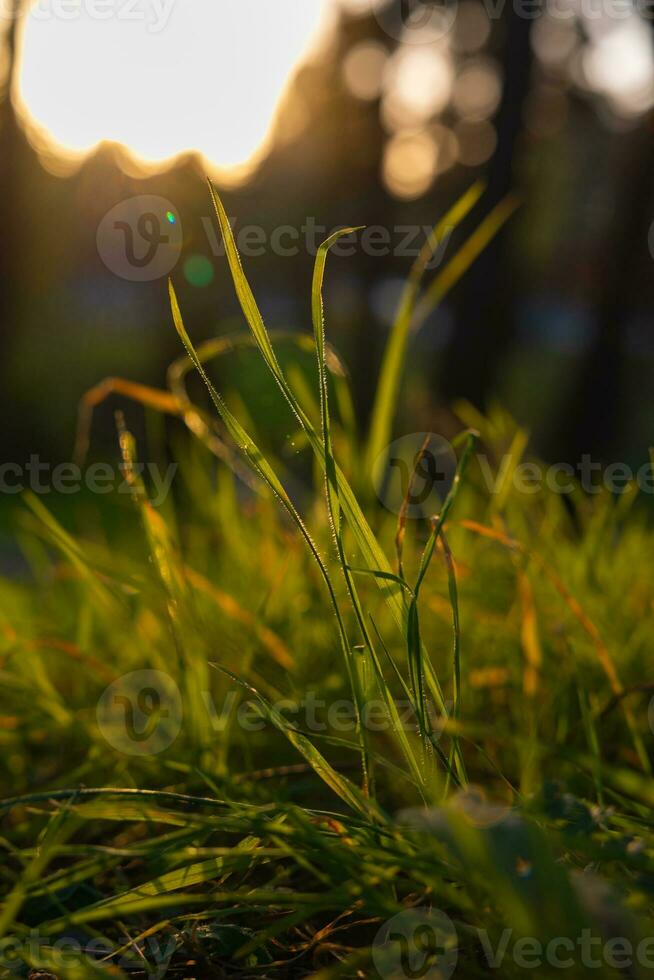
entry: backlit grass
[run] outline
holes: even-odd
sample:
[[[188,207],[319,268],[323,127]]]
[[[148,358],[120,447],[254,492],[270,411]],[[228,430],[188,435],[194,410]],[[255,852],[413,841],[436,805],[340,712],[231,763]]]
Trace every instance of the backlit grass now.
[[[519,492],[513,476],[528,453],[527,435],[499,408],[486,419],[466,405],[455,406],[461,425],[451,440],[459,459],[456,477],[438,512],[425,521],[389,512],[376,497],[370,476],[375,459],[393,437],[411,325],[452,288],[514,206],[505,201],[430,283],[424,281],[428,252],[416,262],[389,341],[369,436],[357,432],[346,371],[329,344],[329,315],[321,299],[331,240],[319,251],[312,288],[313,336],[269,334],[244,274],[222,203],[211,190],[247,332],[195,346],[171,283],[172,318],[187,354],[171,368],[165,392],[114,379],[90,393],[82,405],[77,453],[89,451],[92,407],[109,395],[125,396],[173,419],[169,435],[179,467],[172,495],[157,509],[135,463],[153,447],[138,447],[122,415],[118,417],[118,443],[129,494],[108,497],[73,535],[37,495],[26,493],[16,516],[16,534],[30,567],[29,579],[0,582],[1,764],[3,787],[0,930],[6,975],[39,967],[61,976],[409,976],[379,932],[401,909],[434,909],[448,916],[455,932],[456,977],[524,976],[525,939],[574,962],[564,969],[546,955],[537,976],[586,975],[584,934],[596,939],[594,976],[617,975],[603,944],[620,938],[633,946],[631,976],[645,976],[654,965],[651,916],[654,857],[649,664],[654,636],[651,554],[654,538],[636,486],[619,496]],[[218,390],[215,366],[237,355],[264,363],[284,424],[275,433],[233,389]],[[170,686],[131,705],[122,700],[104,715],[110,685],[135,671],[164,674]],[[416,976],[450,976],[451,960],[408,939]],[[134,706],[149,720],[152,750],[134,755],[128,728]],[[444,225],[460,222],[480,194],[475,187],[451,211]]]

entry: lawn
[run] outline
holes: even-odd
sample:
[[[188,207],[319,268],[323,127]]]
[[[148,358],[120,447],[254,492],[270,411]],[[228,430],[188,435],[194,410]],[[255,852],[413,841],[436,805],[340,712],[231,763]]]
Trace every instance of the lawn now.
[[[443,436],[395,432],[412,329],[457,283],[515,206],[504,201],[431,281],[426,270],[443,229],[461,222],[482,190],[476,186],[446,214],[411,273],[388,341],[369,433],[356,425],[347,370],[329,343],[329,314],[321,299],[331,240],[319,251],[312,289],[313,334],[269,335],[243,272],[221,201],[212,193],[247,331],[195,345],[171,284],[172,321],[183,344],[164,391],[114,379],[91,392],[81,406],[78,459],[92,450],[92,409],[106,397],[126,396],[168,422],[170,439],[137,446],[127,422],[140,410],[122,397],[117,426],[123,477],[115,493],[80,505],[71,529],[38,493],[26,491],[16,509],[15,532],[30,574],[0,581],[2,842],[0,975],[77,977],[382,977],[648,976],[654,969],[654,857],[650,656],[654,637],[651,521],[646,493],[632,480],[619,495],[601,486],[589,494],[576,479],[565,491],[530,454],[528,435],[499,407],[483,417],[467,404],[452,406],[460,428]],[[265,375],[278,405],[272,425],[234,390],[218,391],[218,363],[234,357]],[[155,502],[154,465],[164,470],[174,463],[173,491]]]

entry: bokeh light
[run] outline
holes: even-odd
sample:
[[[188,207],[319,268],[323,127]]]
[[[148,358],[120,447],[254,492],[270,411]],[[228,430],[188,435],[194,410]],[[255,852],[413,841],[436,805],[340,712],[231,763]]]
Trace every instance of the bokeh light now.
[[[401,199],[417,199],[429,189],[437,172],[438,160],[438,145],[431,134],[424,132],[397,134],[388,141],[385,149],[382,168],[384,182],[391,193]]]
[[[437,172],[439,175],[445,172],[455,165],[458,159],[459,149],[458,140],[453,130],[446,126],[437,123],[430,126],[430,132],[437,145],[438,149]]]
[[[601,34],[589,47],[584,54],[583,67],[587,81],[594,90],[605,95],[614,109],[624,115],[634,115],[647,111],[654,103],[654,60],[652,54],[651,28],[638,15],[634,14],[630,18],[611,25],[611,29]]]
[[[455,51],[465,54],[477,52],[484,46],[490,37],[491,25],[488,15],[482,4],[475,0],[464,0],[459,5],[452,36],[452,45]]]
[[[568,63],[579,42],[579,38],[575,21],[570,19],[556,19],[550,16],[544,15],[532,24],[531,43],[537,57],[544,66],[555,70],[564,66]]]
[[[185,260],[183,268],[185,278],[188,283],[197,288],[204,288],[208,286],[213,282],[215,273],[213,265],[209,258],[204,255],[199,254],[195,254],[190,256]]]
[[[384,102],[384,110],[387,118],[393,120],[404,120],[405,127],[426,120],[443,110],[450,98],[453,74],[451,62],[447,50],[438,46],[400,48],[389,63],[386,82],[387,92]],[[390,128],[400,128],[398,124]]]
[[[346,55],[343,62],[342,71],[345,82],[352,95],[363,100],[375,100],[381,95],[384,73],[388,58],[388,52],[385,46],[378,42],[370,41],[357,44]]]
[[[501,97],[502,87],[500,69],[496,62],[489,58],[480,58],[465,65],[455,80],[452,96],[453,107],[463,119],[478,120],[485,119],[492,115],[497,108]]]

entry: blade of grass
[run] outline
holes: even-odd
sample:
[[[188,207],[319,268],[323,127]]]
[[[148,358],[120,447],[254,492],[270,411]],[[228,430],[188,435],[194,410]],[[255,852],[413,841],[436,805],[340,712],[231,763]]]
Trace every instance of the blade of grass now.
[[[282,372],[271,345],[266,329],[241,265],[232,229],[219,196],[210,183],[210,191],[226,248],[226,252],[235,288],[244,314],[265,362],[279,386],[291,409],[304,429],[321,466],[326,467],[324,444],[294,397]],[[390,565],[367,521],[350,486],[339,468],[335,464],[335,479],[343,513],[354,535],[365,562],[372,569],[384,572],[392,572]],[[411,631],[414,641],[421,642],[415,631],[416,621],[409,620],[416,615],[406,605],[403,592],[393,581],[376,577],[377,584],[389,606],[394,619],[403,634]],[[447,710],[438,681],[428,658],[423,658],[422,651],[416,655],[420,661],[426,660],[429,686],[443,715],[447,717]]]
[[[441,688],[430,660],[421,641],[420,634],[418,605],[420,590],[431,561],[436,542],[458,495],[461,482],[465,474],[478,438],[478,433],[474,431],[466,431],[456,438],[455,443],[466,437],[466,444],[455,474],[452,486],[445,500],[440,514],[434,519],[431,533],[423,553],[418,574],[409,606],[407,624],[407,652],[410,669],[413,693],[419,712],[421,723],[427,726],[428,722],[425,702],[424,683],[425,678],[433,696],[442,702],[443,698]],[[463,784],[467,782],[465,767],[458,743],[455,754],[458,774]]]
[[[421,448],[415,459],[412,473],[408,483],[398,518],[395,540],[395,544],[399,578],[403,581],[405,580],[403,570],[403,552],[406,527],[406,522],[409,504],[414,488],[418,472],[422,461],[425,456],[429,443],[431,437],[428,435],[425,439]]]
[[[362,817],[383,822],[382,814],[378,807],[344,776],[337,772],[306,736],[290,725],[286,718],[253,687],[245,681],[214,662],[211,666],[223,673],[253,696],[261,707],[263,713],[270,723],[286,736],[288,740],[305,759],[320,778],[350,807]]]
[[[427,267],[445,233],[454,230],[467,215],[479,199],[484,189],[483,182],[476,182],[455,204],[436,225],[421,250],[413,265],[401,297],[384,355],[371,418],[372,422],[365,458],[365,474],[371,474],[375,461],[390,441],[392,420],[397,410],[398,396],[404,366],[409,335],[419,293]]]
[[[320,246],[316,258],[312,286],[312,316],[318,368],[320,396],[320,411],[324,460],[325,486],[328,519],[336,547],[339,563],[349,597],[355,613],[368,653],[368,660],[375,657],[356,590],[349,571],[344,551],[341,522],[341,508],[335,460],[333,454],[329,407],[324,318],[324,308],[322,291],[327,258],[331,246],[345,235],[352,233],[355,229],[339,230]],[[354,659],[352,672],[354,697],[364,753],[366,773],[369,773],[368,744],[367,729],[365,723],[365,703],[367,683],[367,662],[361,663],[360,659]]]
[[[494,529],[470,520],[462,520],[459,525],[474,533],[495,541],[514,552],[518,551],[527,555],[536,562],[559,594],[594,646],[598,660],[606,676],[612,691],[621,704],[623,711],[641,766],[646,773],[651,774],[652,770],[651,764],[631,708],[623,697],[624,688],[613,659],[596,625],[589,617],[578,601],[572,594],[554,568],[534,550],[526,547],[520,542]]]
[[[316,260],[312,288],[312,314],[319,376],[321,420],[327,507],[329,520],[336,546],[340,567],[367,653],[366,673],[371,671],[374,675],[392,721],[393,729],[413,773],[422,780],[421,768],[402,729],[392,695],[386,682],[365,618],[363,610],[345,553],[341,520],[341,501],[335,460],[333,456],[328,393],[323,293],[323,286],[327,257],[331,246],[340,238],[357,229],[345,229],[337,232],[320,246]],[[363,701],[366,691],[366,677],[359,675],[356,695]],[[358,705],[359,718],[364,717],[363,729],[365,733],[365,704]],[[382,571],[374,573],[382,577],[388,574]]]
[[[38,881],[56,855],[58,846],[73,830],[73,826],[67,823],[71,815],[69,809],[64,807],[56,813],[52,815],[43,833],[35,854],[0,907],[0,938],[5,937],[16,920],[29,893],[30,886]]]
[[[325,466],[325,452],[322,440],[297,402],[285,379],[272,349],[263,321],[242,268],[232,229],[219,196],[210,182],[210,191],[226,248],[226,252],[234,285],[244,314],[264,360],[288,403],[303,428],[321,466]],[[343,513],[356,539],[366,564],[371,568],[392,572],[391,568],[368,523],[349,484],[337,464],[335,468],[339,494]],[[382,593],[389,604],[398,628],[403,629],[405,611],[400,590],[391,582],[377,581]]]
[[[157,572],[162,591],[166,599],[165,610],[180,666],[184,689],[190,709],[189,729],[196,745],[200,747],[210,743],[212,734],[207,713],[204,709],[203,694],[208,688],[207,671],[203,656],[199,655],[196,633],[194,611],[191,606],[192,597],[187,586],[183,565],[175,549],[168,524],[149,501],[142,479],[138,474],[135,439],[127,430],[121,412],[117,416],[119,439],[125,477],[141,519],[153,564]]]
[[[416,308],[415,321],[418,327],[440,303],[462,277],[519,206],[521,202],[515,196],[509,195],[498,204],[471,235],[449,263],[434,279],[428,288],[424,297]]]
[[[224,241],[233,281],[244,314],[266,364],[273,375],[290,407],[298,419],[321,466],[325,466],[325,448],[323,442],[298,404],[285,379],[272,350],[263,321],[243,271],[231,226],[219,196],[210,182],[210,191]],[[335,463],[335,476],[341,508],[367,566],[377,571],[392,573],[392,568],[367,521],[352,489],[338,465]],[[389,607],[394,620],[401,633],[405,634],[407,611],[402,589],[391,580],[376,578],[377,584]],[[441,695],[438,700],[439,708],[446,714],[445,703]],[[436,682],[434,690],[439,689]],[[204,372],[198,368],[206,379]]]
[[[459,607],[458,592],[455,563],[443,528],[441,528],[440,538],[448,579],[449,598],[452,611],[453,645],[453,704],[452,717],[455,723],[461,718],[461,633]],[[453,757],[460,756],[459,740],[456,731],[452,738],[453,748]]]
[[[336,616],[338,631],[353,696],[357,701],[357,682],[354,674],[355,668],[352,663],[352,653],[337,599],[327,568],[303,521],[276,474],[259,449],[227,407],[224,401],[213,385],[199,359],[184,325],[173,285],[169,282],[170,301],[176,329],[190,357],[208,389],[211,398],[229,433],[254,470],[262,479],[280,501],[303,537],[317,564],[328,591],[331,604]],[[366,761],[365,736],[361,726],[358,725],[361,746],[364,786],[367,787],[368,774]]]

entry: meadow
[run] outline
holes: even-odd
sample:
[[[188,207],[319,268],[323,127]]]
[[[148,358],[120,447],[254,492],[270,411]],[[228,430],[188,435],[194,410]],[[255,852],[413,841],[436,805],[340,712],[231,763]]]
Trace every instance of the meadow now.
[[[246,329],[195,345],[171,282],[172,321],[183,346],[164,391],[115,378],[100,384],[82,402],[76,454],[82,461],[93,446],[93,408],[121,395],[117,434],[126,489],[77,514],[74,534],[39,495],[27,490],[17,508],[14,526],[30,575],[0,581],[1,751],[0,975],[68,977],[401,977],[644,976],[654,971],[654,858],[650,657],[654,637],[651,521],[647,496],[633,480],[619,493],[524,486],[524,464],[532,463],[528,434],[498,406],[483,417],[468,404],[453,405],[460,429],[447,435],[454,469],[432,511],[423,493],[434,442],[417,433],[402,465],[387,469],[405,389],[412,331],[451,290],[516,207],[503,201],[437,273],[426,271],[444,230],[459,225],[483,191],[475,185],[440,221],[408,278],[382,364],[369,432],[358,426],[347,369],[329,342],[329,312],[322,299],[332,237],[318,253],[311,291],[313,333],[270,334],[250,289],[221,200],[211,191]],[[142,458],[168,465],[168,442],[177,467],[172,492],[155,506]],[[277,425],[242,395],[249,376],[275,400]],[[126,422],[144,405],[150,422],[148,446],[138,445]],[[240,391],[219,389],[219,364],[230,364],[242,379]],[[399,498],[387,489],[395,470],[404,480]]]

